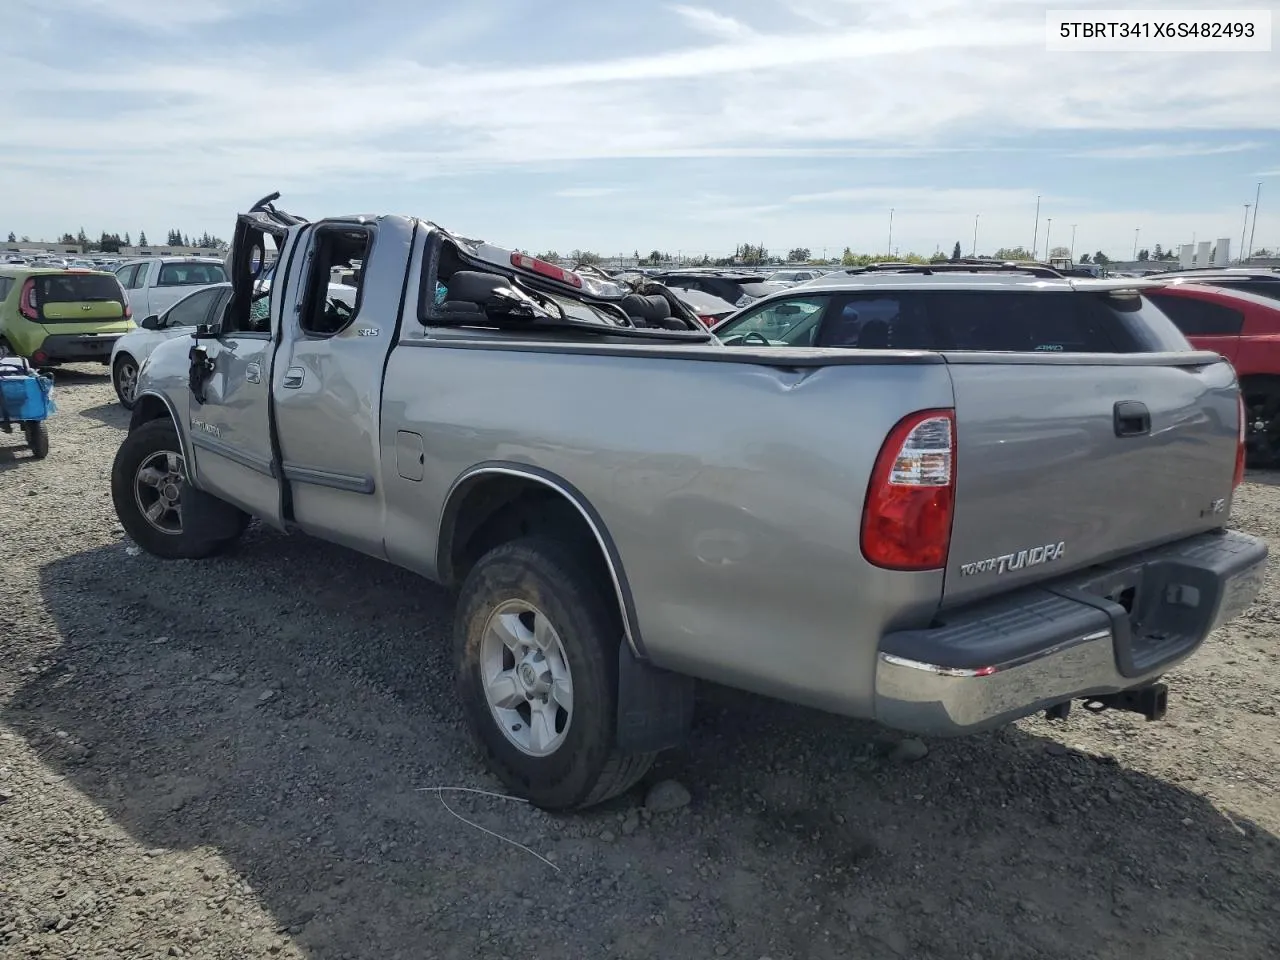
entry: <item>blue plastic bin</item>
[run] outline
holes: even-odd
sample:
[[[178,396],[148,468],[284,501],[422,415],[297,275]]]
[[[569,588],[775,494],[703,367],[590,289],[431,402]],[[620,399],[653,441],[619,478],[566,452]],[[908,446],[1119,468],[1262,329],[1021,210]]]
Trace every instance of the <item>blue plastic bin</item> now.
[[[51,411],[51,402],[49,396],[50,384],[47,378],[30,375],[0,376],[0,419],[7,419],[11,421],[44,420]]]

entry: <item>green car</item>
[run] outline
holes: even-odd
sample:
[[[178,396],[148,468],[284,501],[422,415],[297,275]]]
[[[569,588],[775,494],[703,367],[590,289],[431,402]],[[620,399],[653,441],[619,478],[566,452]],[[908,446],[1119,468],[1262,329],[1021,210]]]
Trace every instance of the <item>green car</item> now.
[[[0,265],[0,354],[9,353],[28,358],[34,365],[47,366],[68,362],[108,362],[115,341],[134,327],[126,295],[115,275],[105,271]]]

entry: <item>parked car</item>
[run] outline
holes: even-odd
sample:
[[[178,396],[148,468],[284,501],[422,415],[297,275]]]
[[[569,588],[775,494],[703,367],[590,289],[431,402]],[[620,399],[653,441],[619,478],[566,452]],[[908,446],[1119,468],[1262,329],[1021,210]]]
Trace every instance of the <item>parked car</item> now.
[[[1192,284],[1209,286],[1252,293],[1273,300],[1280,300],[1280,271],[1264,269],[1232,268],[1213,269],[1206,268],[1201,270],[1190,270],[1158,274],[1153,278],[1167,282],[1171,285]]]
[[[739,309],[730,302],[698,290],[676,287],[672,291],[680,301],[693,311],[706,326],[712,327]]]
[[[127,409],[132,409],[139,370],[156,346],[165,341],[177,337],[188,337],[199,325],[214,322],[220,315],[230,297],[231,283],[220,283],[189,293],[159,315],[150,315],[142,319],[138,327],[118,339],[111,352],[110,363],[113,385],[120,403]]]
[[[689,270],[663,272],[652,278],[669,287],[699,291],[726,301],[739,307],[775,291],[777,287],[770,285],[760,275],[740,271],[705,269]]]
[[[1161,287],[1145,281],[1062,278],[1040,266],[946,264],[938,266],[904,266],[831,274],[750,305],[715,327],[713,332],[728,346],[767,346],[806,349],[840,347],[883,350],[980,351],[1090,354],[1188,350],[1187,340],[1144,296]]]
[[[1266,543],[1226,526],[1243,467],[1243,412],[1232,366],[1215,353],[1194,350],[1164,314],[1113,284],[1044,280],[908,276],[780,293],[731,322],[751,327],[731,348],[704,329],[630,325],[621,300],[580,275],[521,253],[462,239],[425,220],[393,216],[341,217],[309,224],[274,208],[271,196],[238,219],[232,249],[233,296],[220,325],[191,342],[161,342],[141,372],[132,421],[111,468],[112,502],[129,537],[160,558],[206,558],[238,538],[250,517],[347,546],[459,588],[454,630],[459,698],[476,742],[509,789],[548,809],[589,806],[628,789],[690,725],[695,676],[932,736],[982,731],[1044,709],[1060,717],[1073,699],[1161,718],[1168,691],[1157,679],[1253,602],[1265,577]],[[270,305],[268,335],[246,335],[255,285],[249,259],[273,236],[291,273]],[[862,319],[858,340],[880,323],[891,349],[817,349],[771,342],[817,313],[820,342]],[[324,293],[332,263],[366,258],[355,309],[335,309]],[[895,338],[920,345],[936,315],[961,342],[892,350]],[[1026,352],[990,352],[994,344],[1026,341]],[[1036,323],[1024,339],[1013,322]]]
[[[775,286],[789,287],[812,280],[824,275],[824,271],[817,269],[789,269],[774,272],[765,278],[765,282]]]
[[[0,265],[0,344],[10,353],[27,358],[38,366],[52,366],[66,362],[107,362],[114,342],[133,327],[130,308],[119,282],[111,273],[97,271]]]
[[[1261,279],[1218,286],[1183,279],[1147,293],[1150,299],[1161,308],[1198,349],[1216,351],[1231,361],[1239,377],[1247,413],[1248,465],[1269,468],[1280,464],[1280,284]],[[1273,294],[1255,292],[1258,286]]]
[[[135,316],[141,318],[162,313],[193,290],[227,281],[223,262],[215,258],[181,257],[156,257],[129,261],[115,268],[114,273],[125,289]]]
[[[125,409],[132,409],[139,370],[156,346],[165,341],[177,337],[189,337],[203,324],[217,324],[230,300],[231,284],[227,282],[199,289],[187,295],[159,316],[150,316],[142,319],[139,328],[118,339],[111,356],[112,381],[119,401]],[[355,308],[356,287],[330,282],[327,296],[342,301]],[[274,271],[270,265],[256,285],[256,291],[260,296],[261,316],[265,317],[265,310]]]

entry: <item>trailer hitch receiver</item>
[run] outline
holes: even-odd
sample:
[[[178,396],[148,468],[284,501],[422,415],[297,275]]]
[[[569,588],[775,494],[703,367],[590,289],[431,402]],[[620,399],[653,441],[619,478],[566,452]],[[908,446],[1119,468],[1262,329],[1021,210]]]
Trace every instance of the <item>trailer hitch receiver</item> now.
[[[1101,695],[1085,699],[1082,705],[1085,709],[1096,713],[1110,709],[1138,713],[1150,721],[1162,720],[1166,716],[1168,699],[1168,686],[1163,683],[1154,683],[1112,694]]]

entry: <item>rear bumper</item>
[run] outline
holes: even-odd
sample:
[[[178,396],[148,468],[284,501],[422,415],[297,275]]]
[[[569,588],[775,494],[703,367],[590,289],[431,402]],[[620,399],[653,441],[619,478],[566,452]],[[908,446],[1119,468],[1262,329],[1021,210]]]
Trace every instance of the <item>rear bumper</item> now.
[[[1244,612],[1262,587],[1268,550],[1264,541],[1233,531],[1214,531],[941,616],[943,623],[933,628],[892,633],[881,639],[876,672],[876,718],[889,727],[934,736],[957,735],[992,728],[1072,699],[1122,691],[1147,683],[1194,652],[1213,630]]]
[[[45,354],[52,362],[107,362],[115,343],[123,334],[52,334],[45,337],[43,341],[36,349]]]

